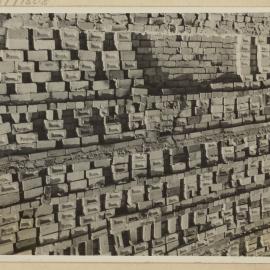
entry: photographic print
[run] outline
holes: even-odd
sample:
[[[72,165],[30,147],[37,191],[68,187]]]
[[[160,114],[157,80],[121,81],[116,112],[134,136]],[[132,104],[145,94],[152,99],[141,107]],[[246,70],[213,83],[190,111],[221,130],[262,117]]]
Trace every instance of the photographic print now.
[[[199,13],[0,13],[0,245],[0,255],[154,256],[270,256],[270,13]]]

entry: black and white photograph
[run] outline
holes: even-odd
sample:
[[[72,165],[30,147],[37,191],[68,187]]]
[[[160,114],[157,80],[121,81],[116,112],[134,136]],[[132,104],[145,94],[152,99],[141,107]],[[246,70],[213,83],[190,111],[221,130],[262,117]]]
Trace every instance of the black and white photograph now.
[[[144,256],[181,256],[270,257],[270,13],[211,12],[155,13],[72,13],[67,13],[0,13],[0,255]]]

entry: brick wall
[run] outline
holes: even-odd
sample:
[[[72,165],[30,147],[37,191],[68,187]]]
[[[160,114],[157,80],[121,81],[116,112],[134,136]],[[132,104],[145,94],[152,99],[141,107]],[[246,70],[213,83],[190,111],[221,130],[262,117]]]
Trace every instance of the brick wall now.
[[[0,254],[99,255],[196,255],[265,256],[269,254],[270,225],[269,139],[270,125],[269,36],[269,14],[199,14],[0,14],[0,204]]]

